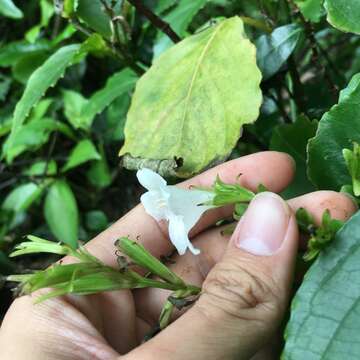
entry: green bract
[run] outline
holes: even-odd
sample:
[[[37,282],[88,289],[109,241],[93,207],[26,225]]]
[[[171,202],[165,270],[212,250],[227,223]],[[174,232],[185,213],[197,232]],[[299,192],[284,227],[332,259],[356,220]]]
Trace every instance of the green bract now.
[[[251,191],[237,184],[227,184],[221,181],[220,177],[218,175],[213,187],[214,197],[212,201],[211,200],[211,205],[220,206],[229,205],[227,204],[248,203],[254,198],[255,194]]]
[[[259,86],[261,75],[256,65],[255,48],[245,36],[242,21],[237,17],[233,17],[186,39],[171,48],[155,61],[153,65],[138,82],[128,115],[125,130],[125,143],[119,155],[129,154],[133,157],[161,160],[179,158],[183,159],[183,165],[177,171],[178,176],[187,177],[223,160],[228,156],[239,138],[244,124],[253,122],[258,117],[261,100],[261,92]]]

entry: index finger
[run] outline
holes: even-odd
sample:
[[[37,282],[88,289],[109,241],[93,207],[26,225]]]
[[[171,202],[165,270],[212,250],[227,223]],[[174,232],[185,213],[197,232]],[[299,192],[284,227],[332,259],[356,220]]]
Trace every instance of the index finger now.
[[[294,162],[291,157],[286,154],[278,152],[268,151],[253,154],[237,159],[226,162],[177,185],[181,187],[188,187],[191,185],[208,187],[213,185],[217,175],[226,183],[239,183],[243,186],[255,191],[260,183],[266,186],[270,191],[279,192],[283,189],[291,182],[294,172]],[[141,204],[134,208],[110,227],[86,244],[86,248],[105,263],[111,266],[115,266],[116,262],[114,242],[120,237],[124,236],[128,236],[132,239],[136,239],[140,243],[156,257],[167,254],[172,251],[173,247],[168,238],[167,230],[166,226],[160,224],[147,214]],[[228,207],[211,210],[204,214],[200,221],[190,234],[194,236],[210,226],[220,219],[231,215],[232,209]],[[241,173],[241,178],[237,178]]]

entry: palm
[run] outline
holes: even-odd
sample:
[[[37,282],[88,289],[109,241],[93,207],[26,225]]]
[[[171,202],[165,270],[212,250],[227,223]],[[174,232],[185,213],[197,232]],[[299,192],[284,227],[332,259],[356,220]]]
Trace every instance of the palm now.
[[[121,291],[85,296],[69,296],[49,300],[37,305],[33,305],[33,297],[22,297],[15,301],[2,324],[0,342],[0,347],[8,352],[2,356],[7,359],[29,358],[40,360],[49,358],[66,360],[77,359],[113,359],[139,345],[144,337],[155,325],[167,295],[167,291],[156,289],[144,289],[133,291]],[[288,185],[293,175],[292,163],[286,155],[273,152],[266,152],[251,155],[219,166],[179,185],[185,187],[191,185],[210,186],[218,174],[224,182],[233,183],[240,172],[241,178],[242,185],[254,190],[261,183],[274,192],[279,192]],[[122,236],[128,236],[133,239],[137,238],[153,255],[158,257],[171,252],[171,245],[167,238],[166,227],[161,226],[145,214],[142,207],[138,206],[111,227],[87,244],[87,249],[105,263],[116,267],[116,261],[114,241]],[[175,258],[176,263],[170,266],[187,282],[196,285],[201,285],[209,270],[222,256],[229,238],[224,236],[219,228],[208,229],[218,220],[231,215],[231,208],[220,208],[207,212],[192,231],[194,245],[201,249],[201,254],[197,256],[190,254]],[[334,192],[317,192],[288,201],[292,208],[304,207],[311,211],[318,222],[325,209],[330,209],[333,217],[345,220],[355,209],[350,200]],[[22,346],[7,346],[14,343],[15,338]]]

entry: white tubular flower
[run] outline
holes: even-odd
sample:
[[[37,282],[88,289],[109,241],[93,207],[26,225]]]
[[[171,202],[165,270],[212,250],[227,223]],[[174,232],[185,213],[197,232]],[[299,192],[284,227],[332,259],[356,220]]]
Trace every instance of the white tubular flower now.
[[[150,169],[144,168],[137,171],[137,177],[141,185],[149,191],[141,195],[141,200],[146,212],[158,221],[165,220],[169,222],[169,236],[171,241],[180,255],[184,254],[188,248],[195,255],[199,254],[200,250],[194,247],[189,240],[188,233],[198,221],[204,212],[214,206],[201,205],[212,200],[215,195],[211,192],[193,189],[192,190],[182,189],[175,186],[167,185],[167,182],[159,175]]]

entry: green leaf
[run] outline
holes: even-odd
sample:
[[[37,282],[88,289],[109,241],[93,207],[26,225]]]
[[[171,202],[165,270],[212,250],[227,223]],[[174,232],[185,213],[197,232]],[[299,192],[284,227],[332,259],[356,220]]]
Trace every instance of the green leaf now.
[[[64,90],[64,111],[65,115],[71,124],[76,128],[81,128],[87,130],[89,130],[96,115],[100,113],[117,98],[127,94],[132,90],[138,78],[136,74],[130,69],[127,68],[110,76],[105,85],[105,87],[97,91],[88,99],[84,98],[81,94],[71,90]]]
[[[25,39],[31,43],[35,42],[39,35],[42,28],[47,26],[54,13],[54,8],[53,4],[51,4],[46,0],[40,0],[40,4],[41,16],[40,24],[36,25],[27,31],[25,35]]]
[[[107,45],[102,36],[96,33],[95,33],[90,36],[87,39],[82,45],[82,51],[86,53],[89,53],[95,56],[99,57],[103,57],[108,54],[110,53],[110,51]]]
[[[99,154],[94,145],[90,140],[86,139],[81,141],[72,149],[68,159],[61,171],[65,172],[86,162],[93,160],[100,160],[101,158],[100,154]]]
[[[79,93],[75,91],[71,90],[63,90],[64,114],[72,126],[76,129],[81,128],[87,130],[89,129],[89,124],[86,118],[82,117],[82,110],[88,105],[88,100]]]
[[[78,6],[78,0],[64,0],[63,5],[63,9],[62,16],[66,18],[71,18],[76,10]]]
[[[82,115],[90,125],[95,116],[100,113],[115,100],[115,99],[128,93],[133,89],[138,77],[132,70],[127,68],[123,70],[114,74],[108,78],[104,88],[101,89],[94,93],[90,98],[87,105],[83,108]]]
[[[51,132],[58,129],[58,125],[53,119],[49,118],[45,118],[41,119],[38,119],[31,121],[20,128],[18,132],[12,137],[12,143],[10,148],[9,143],[10,135],[7,139],[4,144],[3,151],[7,157],[7,161],[10,162],[16,157],[26,151],[34,151],[47,142],[49,138]]]
[[[12,131],[8,143],[8,148],[5,153],[11,148],[13,139],[34,105],[38,102],[45,92],[50,86],[54,86],[59,79],[63,74],[66,68],[75,61],[81,49],[81,45],[77,44],[65,46],[58,50],[46,60],[44,64],[37,69],[30,77],[24,92],[20,100],[16,105],[13,118]],[[11,162],[11,158],[6,154],[7,160]]]
[[[360,143],[360,122],[356,119],[360,118],[360,109],[359,105],[360,99],[360,74],[356,74],[351,80],[347,88],[340,93],[339,102],[326,113],[323,116],[319,123],[319,126],[315,137],[309,141],[308,150],[308,174],[313,183],[320,189],[340,190],[342,186],[351,183],[351,178],[348,172],[342,152],[344,148],[352,148],[354,142]]]
[[[282,194],[287,199],[301,195],[315,190],[314,187],[308,179],[306,175],[306,151],[308,140],[315,136],[316,131],[318,124],[317,120],[311,121],[306,116],[299,116],[294,124],[283,124],[276,127],[273,131],[270,145],[270,149],[276,151],[285,152],[292,156],[296,164],[296,171],[294,179],[290,185]]]
[[[51,185],[45,199],[44,210],[45,218],[52,232],[58,240],[74,248],[76,248],[78,244],[78,210],[76,200],[72,191],[66,181],[62,180],[58,180]]]
[[[8,256],[13,257],[30,254],[43,253],[51,253],[61,255],[68,255],[72,252],[70,248],[63,245],[52,242],[32,235],[27,236],[28,241],[23,242],[15,246],[12,253]]]
[[[94,211],[90,211],[85,214],[85,218],[86,226],[89,230],[98,232],[102,231],[107,227],[109,223],[108,219],[106,215],[103,211],[99,210],[92,210]]]
[[[359,23],[360,15],[360,2],[357,0],[325,0],[324,5],[327,11],[327,21],[336,28],[342,31],[346,32],[350,32],[360,34],[360,21]]]
[[[42,53],[51,49],[51,44],[46,40],[40,40],[33,44],[23,41],[18,41],[7,44],[0,48],[0,66],[3,67],[13,66],[17,61],[22,59],[26,55],[37,53]]]
[[[12,0],[0,0],[0,14],[1,14],[7,17],[15,19],[19,19],[23,18],[23,14],[21,10],[14,4]]]
[[[289,360],[303,360],[340,359],[357,360],[360,349],[359,335],[360,331],[360,271],[359,267],[360,247],[360,212],[357,212],[337,233],[334,241],[328,248],[323,251],[306,276],[292,303],[291,317],[286,330],[286,344],[282,359]]]
[[[295,0],[295,2],[306,19],[313,22],[319,22],[321,18],[325,13],[325,9],[324,11],[323,4],[324,0]]]
[[[55,161],[51,159],[48,163],[45,161],[39,161],[34,163],[27,169],[23,172],[24,175],[31,176],[40,176],[44,174],[46,169],[46,175],[55,175],[57,171],[57,165]]]
[[[40,100],[37,104],[32,110],[28,120],[29,122],[34,120],[38,120],[44,118],[50,107],[53,104],[54,100],[55,99],[50,98],[47,98]]]
[[[130,106],[131,98],[130,94],[127,94],[118,98],[111,104],[109,106],[106,112],[105,135],[104,133],[105,142],[124,141],[125,137],[124,133],[124,129],[126,121],[126,116]]]
[[[109,39],[111,35],[111,31],[109,23],[109,18],[107,14],[103,11],[103,7],[100,0],[78,0],[78,3],[76,11],[76,15],[80,17],[84,22],[94,30]],[[114,8],[115,15],[120,15],[120,6],[121,2],[119,0]],[[110,0],[106,0],[107,1],[110,5]]]
[[[104,152],[102,152],[101,156],[101,160],[95,161],[92,162],[89,169],[86,174],[88,181],[93,185],[101,189],[106,187],[110,185],[112,181],[112,178],[108,164],[106,160]]]
[[[343,226],[344,222],[336,219],[332,219],[328,208],[323,214],[322,218],[322,222],[320,226],[314,231],[310,231],[310,238],[308,241],[308,247],[306,252],[302,258],[306,261],[311,261],[322,251],[333,241],[338,230]]]
[[[277,28],[269,35],[261,35],[255,42],[257,50],[257,62],[265,81],[277,72],[290,56],[298,43],[302,33],[302,28],[295,24],[289,24]]]
[[[154,275],[158,276],[168,282],[172,284],[183,286],[185,282],[159,260],[152,255],[140,244],[126,237],[122,237],[116,241],[115,245],[119,248],[119,250],[130,258],[132,262],[141,267],[150,271]]]
[[[30,53],[29,55],[25,55],[18,61],[15,64],[12,68],[12,73],[14,78],[21,83],[26,84],[26,83],[33,72],[40,66],[41,66],[48,57],[48,54],[45,52],[38,52],[34,53]]]
[[[174,10],[170,11],[167,15],[163,17],[163,20],[170,24],[173,30],[181,37],[186,36],[186,31],[192,20],[195,15],[204,7],[208,0],[179,0]],[[158,32],[158,37],[156,43],[154,47],[154,57],[157,57],[168,48],[173,44],[169,37],[162,32]]]
[[[40,197],[44,187],[33,183],[28,183],[26,184],[20,185],[12,190],[7,196],[1,206],[4,209],[12,211],[16,213],[22,212],[27,210],[31,204],[37,200]]]
[[[125,129],[125,143],[121,150],[120,155],[128,153],[134,157],[171,161],[174,157],[183,159],[184,164],[176,173],[181,177],[189,176],[226,159],[237,142],[243,125],[252,122],[258,117],[261,100],[261,92],[259,86],[261,75],[256,65],[255,48],[245,36],[241,19],[237,17],[233,17],[195,35],[189,37],[177,44],[157,59],[145,75],[138,81],[129,112]]]
[[[159,14],[160,14],[172,6],[176,4],[177,0],[158,0],[156,5],[155,12]]]

